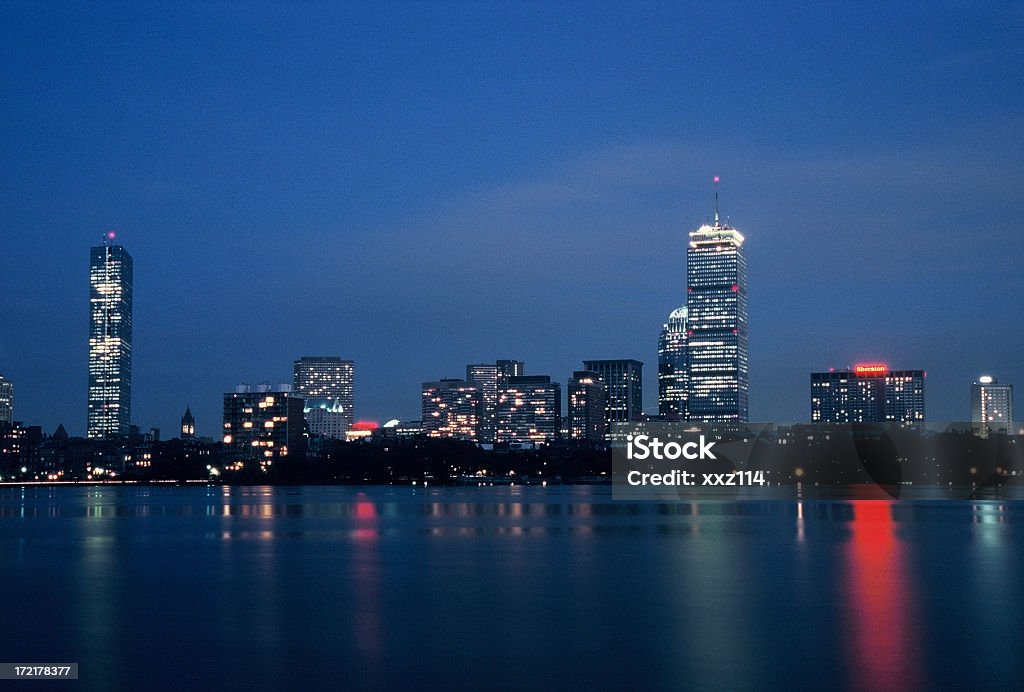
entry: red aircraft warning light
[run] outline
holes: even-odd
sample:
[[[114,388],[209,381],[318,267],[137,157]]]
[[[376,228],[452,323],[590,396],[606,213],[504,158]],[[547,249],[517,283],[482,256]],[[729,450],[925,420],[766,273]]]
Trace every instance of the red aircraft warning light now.
[[[854,370],[855,374],[859,376],[884,376],[888,371],[887,365],[875,363],[868,363],[864,364],[859,364],[855,365]]]

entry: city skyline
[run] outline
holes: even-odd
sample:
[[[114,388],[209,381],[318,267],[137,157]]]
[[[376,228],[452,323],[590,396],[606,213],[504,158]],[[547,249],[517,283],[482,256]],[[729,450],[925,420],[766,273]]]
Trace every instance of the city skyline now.
[[[117,313],[119,322],[127,316],[127,365],[117,365],[117,380],[121,378],[125,366],[128,374],[127,394],[119,394],[118,399],[123,400],[127,395],[130,415],[131,381],[131,314],[133,275],[133,258],[124,247],[114,241],[117,233],[110,231],[105,233],[103,245],[91,248],[90,273],[91,294],[90,333],[95,335],[108,320],[102,319],[105,314],[113,311]],[[303,356],[292,360],[292,386],[297,394],[304,395],[306,389],[315,394],[320,391],[314,382],[320,378],[326,382],[331,379],[332,391],[337,390],[335,394],[335,405],[340,401],[339,397],[344,398],[345,419],[348,423],[342,426],[346,429],[351,426],[354,396],[353,379],[354,362],[335,356],[323,356],[319,357]],[[721,242],[716,234],[724,233],[723,238],[729,240],[734,236],[738,237],[737,248],[741,251],[745,239],[732,227],[727,224],[720,224],[717,187],[719,182],[719,176],[715,176],[715,211],[713,225],[705,225],[689,234],[691,238],[689,253],[694,253],[693,236],[710,243]],[[493,374],[496,384],[502,377],[502,363],[507,368],[511,367],[510,373],[524,374],[524,362],[516,360],[497,360],[498,366],[490,365],[470,364],[465,366],[468,382],[448,377],[441,378],[441,382],[460,382],[465,385],[487,386],[475,381],[473,376],[474,369],[485,368],[494,370]],[[662,384],[659,370],[655,375],[656,392],[654,406],[649,405],[649,396],[639,396],[644,402],[642,409],[644,413],[652,416],[663,415]],[[636,380],[632,380],[639,390],[630,396],[636,397],[642,393],[644,379],[642,372],[644,362],[631,359],[600,361],[583,361],[585,369],[601,369],[597,364],[631,363],[638,367],[641,374]],[[119,434],[125,434],[130,424],[141,430],[158,426],[145,426],[129,419],[121,420],[123,416],[119,411],[115,416]],[[667,324],[662,327],[658,340],[656,363],[661,367],[662,355],[666,337]],[[109,294],[114,297],[115,306],[101,311],[97,306]],[[93,353],[99,345],[101,351],[106,348],[105,344],[94,343],[97,337],[93,336],[90,340],[90,363],[95,359]],[[812,382],[818,377],[844,374],[835,368],[831,368],[829,373],[811,373]],[[116,254],[114,261],[116,277],[111,278],[109,268],[112,252]],[[688,309],[684,306],[673,311],[669,318],[670,322],[677,314],[685,315]],[[574,371],[571,376],[566,376],[564,381],[566,388],[579,373]],[[560,388],[564,382],[556,376],[547,380]],[[87,436],[94,437],[104,437],[113,434],[100,432],[98,427],[98,432]],[[90,421],[93,414],[92,386],[90,386]],[[740,322],[747,322],[746,310],[741,310]],[[695,291],[688,290],[688,302],[692,304]],[[923,383],[924,370],[914,371]],[[93,370],[98,370],[99,366],[90,364],[90,372],[91,379]],[[853,375],[854,365],[846,366],[849,375]],[[397,418],[391,415],[378,416],[381,420]],[[203,434],[197,425],[193,431],[196,436]],[[414,420],[413,416],[399,416],[400,420]],[[742,281],[745,285],[745,265],[741,271]],[[819,420],[813,410],[810,422]],[[831,418],[822,418],[821,421],[842,422]],[[564,404],[571,407],[571,401],[563,402],[559,398],[559,405]],[[975,416],[973,399],[971,403],[971,417]],[[739,259],[744,266],[747,260],[741,254]],[[10,389],[13,383],[5,379],[5,385]],[[315,403],[324,399],[315,397],[311,399],[307,398]],[[699,417],[694,417],[688,414],[687,419],[698,421]],[[219,430],[215,428],[213,438],[217,439]],[[887,365],[880,364],[874,367],[887,369]],[[684,321],[692,329],[694,322]],[[440,384],[424,382],[424,386]],[[474,424],[483,424],[483,417]],[[8,402],[7,409],[9,414],[12,408]],[[343,433],[328,436],[343,437]],[[117,338],[118,344],[125,339]],[[708,240],[709,233],[715,237]],[[688,373],[688,379],[692,379],[693,375]],[[682,342],[686,342],[685,332]],[[122,277],[122,264],[125,269]],[[570,410],[563,407],[564,413]],[[190,408],[191,404],[186,404],[186,408]],[[31,424],[36,424],[29,421],[22,421]],[[421,417],[423,410],[421,401]],[[120,305],[123,299],[125,305]],[[857,370],[863,367],[858,365]]]
[[[3,6],[2,74],[8,97],[0,137],[6,188],[0,215],[8,232],[0,305],[0,372],[16,385],[15,418],[81,435],[87,364],[82,252],[101,231],[116,229],[136,259],[133,423],[174,431],[187,404],[202,435],[215,436],[221,395],[239,381],[288,380],[291,361],[305,353],[336,353],[360,363],[360,418],[415,417],[420,383],[435,377],[461,377],[465,365],[514,356],[563,384],[584,358],[633,358],[646,363],[643,409],[656,411],[656,336],[667,314],[684,301],[685,233],[713,215],[708,181],[722,175],[722,214],[745,233],[750,264],[750,419],[805,419],[807,373],[878,359],[927,369],[929,419],[968,419],[963,387],[985,372],[1011,383],[1024,381],[1024,311],[1020,310],[1023,96],[1014,88],[1023,67],[1020,12],[1010,7],[851,8],[841,19],[825,8],[754,8],[718,3],[653,11],[446,6],[316,9],[262,8],[243,17],[226,7],[178,8]],[[305,51],[295,54],[280,30],[304,37]],[[727,36],[733,49],[716,51],[714,39]]]

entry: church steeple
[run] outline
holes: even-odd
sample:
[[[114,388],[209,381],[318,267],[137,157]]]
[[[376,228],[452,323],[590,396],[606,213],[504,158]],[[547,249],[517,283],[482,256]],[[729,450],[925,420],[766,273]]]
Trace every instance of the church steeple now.
[[[186,440],[195,438],[195,421],[188,405],[184,414],[181,420],[181,439]]]

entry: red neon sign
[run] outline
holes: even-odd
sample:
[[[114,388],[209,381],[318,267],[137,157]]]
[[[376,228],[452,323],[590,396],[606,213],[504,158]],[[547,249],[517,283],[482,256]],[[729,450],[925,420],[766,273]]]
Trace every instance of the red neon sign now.
[[[887,374],[888,368],[886,364],[857,364],[854,369],[855,374],[863,376],[879,376]]]

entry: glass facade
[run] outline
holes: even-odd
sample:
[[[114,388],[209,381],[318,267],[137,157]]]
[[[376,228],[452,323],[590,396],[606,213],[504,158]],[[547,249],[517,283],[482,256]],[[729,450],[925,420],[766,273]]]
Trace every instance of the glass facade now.
[[[687,346],[688,394],[686,403],[688,420],[699,422],[745,422],[748,418],[748,342],[747,265],[743,247],[744,237],[736,229],[718,222],[717,213],[714,225],[705,225],[691,232],[687,254]]]
[[[89,370],[87,434],[91,438],[105,438],[128,434],[131,416],[132,316],[133,267],[131,255],[120,245],[110,243],[91,248],[90,261],[90,291]]]
[[[606,415],[608,431],[612,423],[639,420],[642,416],[642,375],[643,363],[632,359],[620,360],[588,360],[583,362],[584,370],[596,373],[604,382],[607,388],[607,400]]]
[[[306,399],[306,418],[310,433],[332,438],[343,439],[354,422],[354,362],[336,357],[307,357],[300,358],[293,363],[293,392]]]
[[[659,417],[665,420],[687,420],[688,378],[687,353],[687,307],[683,306],[672,311],[663,327],[658,344],[658,389]]]

